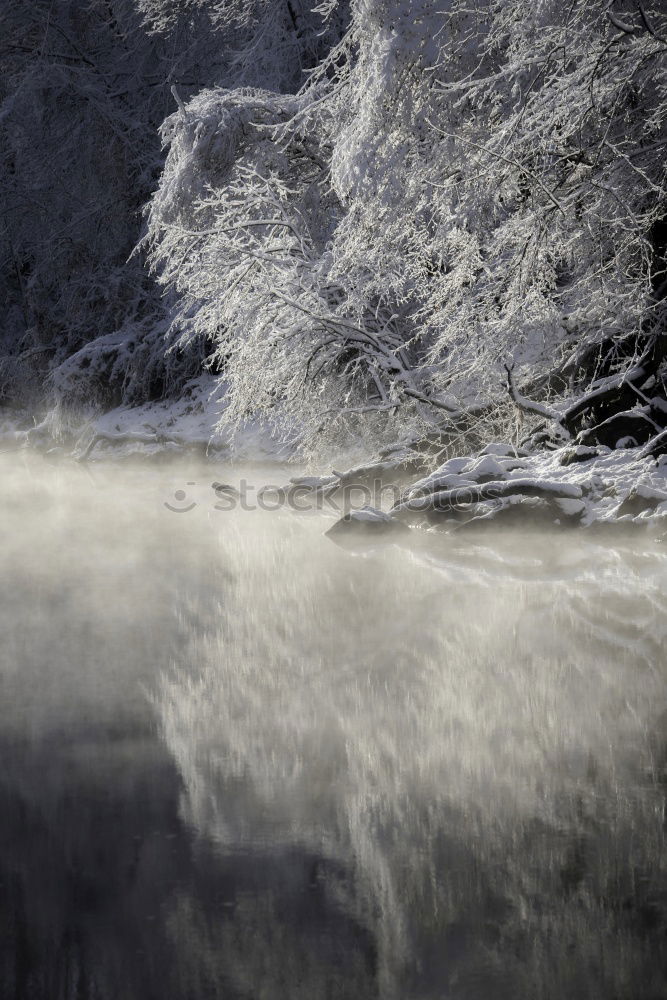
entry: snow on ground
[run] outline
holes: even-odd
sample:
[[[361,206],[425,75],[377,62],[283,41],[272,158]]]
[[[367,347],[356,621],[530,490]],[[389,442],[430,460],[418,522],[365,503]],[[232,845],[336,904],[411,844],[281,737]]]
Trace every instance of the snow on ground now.
[[[524,518],[527,525],[538,512],[556,525],[571,523],[587,527],[597,523],[624,522],[640,523],[664,518],[667,526],[667,455],[657,459],[642,455],[642,448],[612,449],[598,446],[593,456],[570,446],[528,455],[504,445],[493,444],[487,447],[480,456],[451,459],[430,475],[412,484],[395,509],[398,516],[431,509],[446,522],[464,524],[486,520],[503,521],[510,508],[516,508],[515,524]]]
[[[201,376],[186,385],[181,397],[177,399],[148,402],[140,406],[121,406],[106,413],[96,419],[91,428],[95,433],[112,435],[139,433],[155,433],[162,439],[173,438],[174,442],[196,445],[200,443],[205,447],[208,442],[214,448],[225,448],[228,443],[224,436],[216,433],[215,426],[222,410],[214,380],[208,376]],[[101,439],[96,448],[96,454],[103,451],[105,442]]]
[[[282,461],[289,457],[290,449],[278,440],[269,428],[251,421],[235,431],[220,428],[219,423],[225,408],[223,385],[211,375],[203,375],[188,384],[178,399],[146,403],[139,407],[120,407],[96,419],[91,428],[91,441],[97,438],[88,457],[101,458],[111,453],[125,457],[130,454],[142,455],[196,448],[212,456],[233,455],[235,459],[256,459]]]
[[[531,454],[508,445],[493,442],[477,454],[450,458],[434,471],[405,487],[389,512],[391,517],[421,527],[435,526],[450,531],[484,527],[493,523],[518,527],[575,526],[585,527],[615,523],[636,525],[657,524],[667,528],[667,456],[651,457],[641,448],[610,449],[602,446],[585,450],[572,445]],[[356,478],[349,472],[340,474],[337,483],[328,478],[313,482],[313,488],[324,488],[329,493],[348,488]],[[385,480],[396,468],[390,461],[363,469],[367,483],[369,468]]]
[[[396,503],[385,504],[392,519],[423,527],[435,526],[453,532],[494,523],[518,526],[590,526],[617,523],[632,525],[656,524],[667,528],[667,455],[653,457],[640,448],[581,447],[573,444],[533,453],[496,441],[475,454],[453,457],[422,478],[412,480],[424,459],[409,449],[397,450],[380,461],[320,477],[311,475],[291,481],[300,487],[332,495],[360,484],[405,482]],[[278,441],[269,429],[250,422],[239,430],[220,430],[219,423],[224,406],[223,395],[214,378],[205,374],[189,383],[179,399],[153,402],[137,407],[123,406],[79,424],[62,449],[80,459],[99,461],[133,456],[143,458],[192,450],[223,460],[288,461],[292,449]],[[0,424],[0,438],[8,445],[54,446],[53,414],[35,426],[4,415]],[[349,527],[376,520],[386,531],[386,514],[374,516],[368,505]],[[356,507],[353,495],[346,508]],[[367,493],[360,502],[367,506]]]
[[[138,406],[123,405],[102,414],[85,417],[65,417],[56,410],[50,412],[40,424],[23,415],[13,414],[0,418],[0,441],[12,445],[28,444],[40,447],[55,447],[80,459],[93,460],[123,459],[128,457],[149,458],[158,455],[180,454],[184,451],[196,450],[210,457],[232,457],[236,460],[286,461],[290,454],[290,448],[281,442],[267,427],[251,421],[239,429],[220,430],[219,423],[225,408],[223,385],[211,375],[203,374],[186,385],[179,398],[148,402]]]

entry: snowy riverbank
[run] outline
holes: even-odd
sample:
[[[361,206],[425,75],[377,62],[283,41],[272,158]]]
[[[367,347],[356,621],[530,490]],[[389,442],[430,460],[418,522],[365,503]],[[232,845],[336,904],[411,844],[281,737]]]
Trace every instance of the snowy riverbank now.
[[[69,415],[57,410],[50,410],[39,422],[24,412],[0,411],[0,446],[6,447],[28,445],[44,450],[54,450],[81,460],[115,460],[131,458],[146,459],[195,452],[214,458],[224,459],[232,450],[232,432],[218,427],[226,405],[224,401],[224,385],[210,375],[204,374],[186,384],[179,398],[147,402],[140,406],[120,406],[101,414],[92,414],[87,417]],[[289,449],[281,445],[269,431],[251,421],[234,433],[234,454],[236,458],[250,457],[283,461],[289,457]]]
[[[438,462],[415,442],[410,446],[386,450],[379,459],[353,468],[293,479],[293,486],[316,500],[335,499],[340,508],[352,510],[343,524],[383,531],[398,523],[414,527],[458,532],[484,528],[489,525],[525,527],[592,527],[598,525],[654,526],[667,530],[667,455],[653,455],[647,446],[612,449],[605,446],[585,447],[571,443],[555,449],[529,452],[509,444],[493,442],[475,453],[454,454],[452,448],[445,462]],[[280,444],[266,429],[250,423],[234,437],[218,428],[223,405],[212,379],[204,376],[190,383],[180,400],[148,403],[141,407],[122,407],[64,430],[63,419],[53,412],[38,424],[16,414],[0,417],[0,442],[6,447],[33,447],[86,462],[128,459],[153,460],[197,451],[216,465],[237,459],[284,462],[290,459],[290,447]],[[382,517],[368,513],[375,508],[384,513]]]
[[[382,521],[386,529],[392,521],[428,528],[434,527],[452,531],[480,529],[490,525],[522,527],[590,527],[615,524],[638,527],[652,524],[667,530],[667,456],[655,458],[640,447],[614,450],[601,446],[591,450],[571,446],[531,454],[504,444],[492,443],[478,453],[452,457],[427,475],[408,483]],[[385,479],[408,458],[404,455],[397,464],[389,460],[335,478],[327,477],[313,487],[331,493],[352,488],[355,481],[367,484],[373,479]],[[351,522],[360,522],[368,517],[367,513],[352,513],[348,516]]]

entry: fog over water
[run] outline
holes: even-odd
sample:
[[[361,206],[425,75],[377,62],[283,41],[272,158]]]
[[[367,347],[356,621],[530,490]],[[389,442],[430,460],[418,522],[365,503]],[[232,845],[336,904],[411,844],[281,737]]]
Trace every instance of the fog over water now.
[[[135,1000],[220,997],[229,1000],[584,998],[654,1000],[667,994],[667,859],[664,848],[667,783],[667,547],[649,539],[598,540],[584,533],[451,539],[435,535],[416,544],[344,549],[322,535],[332,518],[316,513],[215,510],[212,480],[284,480],[290,472],[182,465],[77,465],[16,453],[1,455],[0,838],[0,998]]]

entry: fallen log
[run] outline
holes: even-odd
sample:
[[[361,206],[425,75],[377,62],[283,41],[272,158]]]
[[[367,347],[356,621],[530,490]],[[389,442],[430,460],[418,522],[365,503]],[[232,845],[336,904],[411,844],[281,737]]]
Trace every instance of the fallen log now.
[[[660,430],[653,419],[641,408],[614,413],[604,421],[580,432],[576,439],[578,444],[585,445],[605,445],[613,449],[624,439],[631,439],[636,447],[647,443],[656,432]]]
[[[460,486],[452,489],[436,491],[425,495],[403,498],[392,509],[392,513],[397,516],[406,513],[416,513],[430,511],[455,511],[476,504],[514,496],[535,497],[551,501],[559,499],[564,500],[579,500],[582,496],[582,489],[576,485],[549,480],[521,479],[498,480],[478,485]]]
[[[639,454],[639,458],[656,457],[667,452],[667,429],[652,437]]]
[[[106,443],[117,446],[128,444],[167,445],[171,444],[183,448],[195,448],[206,451],[210,448],[219,447],[206,438],[197,439],[174,435],[163,434],[159,432],[153,432],[131,431],[114,433],[110,432],[97,431],[92,436],[83,451],[76,457],[79,462],[86,461],[98,443]]]

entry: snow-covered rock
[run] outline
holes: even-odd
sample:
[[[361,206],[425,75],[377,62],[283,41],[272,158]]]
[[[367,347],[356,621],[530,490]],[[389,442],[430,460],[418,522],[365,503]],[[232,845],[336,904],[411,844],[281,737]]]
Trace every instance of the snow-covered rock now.
[[[384,539],[393,536],[404,535],[410,531],[405,524],[389,514],[376,508],[367,505],[359,509],[349,511],[330,528],[326,532],[327,536],[338,542],[344,539],[373,539],[379,537]]]
[[[402,496],[392,514],[419,523],[420,519],[458,530],[462,523],[478,524],[484,522],[524,524],[545,523],[591,526],[595,524],[635,521],[639,524],[659,519],[667,513],[667,463],[654,459],[637,448],[622,449],[574,447],[570,446],[516,458],[501,454],[502,448],[495,446],[491,453],[486,449],[475,458],[450,459],[429,476],[415,482]]]

